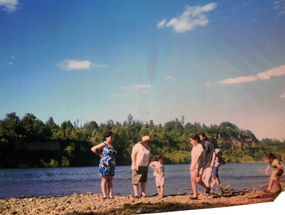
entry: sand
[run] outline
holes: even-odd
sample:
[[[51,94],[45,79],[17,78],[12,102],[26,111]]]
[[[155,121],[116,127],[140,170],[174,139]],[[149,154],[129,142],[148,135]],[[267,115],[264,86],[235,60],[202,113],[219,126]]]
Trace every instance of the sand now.
[[[208,194],[200,192],[198,194],[198,200],[190,200],[191,194],[186,193],[182,193],[174,195],[169,195],[161,198],[156,195],[147,197],[135,198],[131,195],[123,196],[118,195],[113,198],[115,199],[102,199],[102,195],[89,193],[81,194],[71,194],[68,196],[55,197],[43,196],[39,196],[31,198],[26,198],[25,196],[21,196],[21,198],[16,198],[0,199],[0,213],[3,214],[139,214],[158,213],[190,210],[197,209],[216,208],[256,204],[274,201],[281,193],[266,193],[262,190],[247,190],[239,191],[229,188],[224,194],[218,193]]]

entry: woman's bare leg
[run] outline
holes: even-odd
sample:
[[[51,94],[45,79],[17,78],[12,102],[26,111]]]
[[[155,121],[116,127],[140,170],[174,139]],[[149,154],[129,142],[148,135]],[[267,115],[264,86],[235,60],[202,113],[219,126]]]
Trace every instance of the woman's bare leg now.
[[[108,184],[109,198],[113,198],[112,188],[113,186],[112,182],[113,180],[113,176],[108,176]]]
[[[101,187],[103,198],[107,197],[106,193],[106,189],[107,177],[106,176],[102,176],[101,185]]]
[[[193,198],[196,198],[197,196],[197,191],[196,176],[197,176],[196,172],[191,172],[191,182],[193,193]]]
[[[196,182],[204,188],[205,190],[210,189],[203,183],[205,182],[201,181],[201,176],[197,176],[196,178]]]

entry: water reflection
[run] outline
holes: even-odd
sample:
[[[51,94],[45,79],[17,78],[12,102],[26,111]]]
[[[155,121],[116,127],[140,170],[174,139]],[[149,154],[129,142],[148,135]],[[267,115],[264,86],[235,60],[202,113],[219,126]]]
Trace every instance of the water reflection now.
[[[80,168],[49,168],[27,169],[0,169],[0,198],[17,197],[24,195],[28,197],[41,196],[51,196],[68,195],[71,193],[77,193],[79,194],[88,192],[97,193],[101,193],[100,183],[102,178],[98,175],[98,167],[82,167]],[[249,164],[227,164],[220,167],[219,174],[221,182],[224,187],[228,185],[237,189],[243,189],[260,188],[267,185],[269,179],[269,175],[265,175],[265,171],[267,163],[253,163]],[[188,192],[191,192],[190,174],[189,169],[189,163],[182,165],[165,165],[165,173],[166,177],[165,186],[165,195]],[[117,166],[115,176],[113,182],[113,190],[114,194],[127,195],[132,194],[133,190],[131,182],[131,171],[130,166]],[[152,170],[149,167],[149,173],[146,191],[149,195],[157,194],[157,191]],[[202,187],[198,186],[199,191],[203,191]]]

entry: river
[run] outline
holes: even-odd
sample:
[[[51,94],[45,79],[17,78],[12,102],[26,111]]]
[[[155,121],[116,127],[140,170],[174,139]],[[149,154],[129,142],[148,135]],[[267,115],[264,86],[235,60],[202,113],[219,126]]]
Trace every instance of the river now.
[[[101,193],[100,183],[102,178],[97,174],[99,167],[72,167],[64,168],[42,168],[20,169],[0,169],[0,198],[6,198],[13,197],[17,198],[24,194],[26,197],[45,196],[50,196],[69,195],[72,193],[82,194],[88,192],[97,193]],[[267,186],[270,176],[264,174],[268,163],[232,163],[220,167],[219,172],[220,180],[224,188],[227,184],[236,189],[250,189],[254,188],[258,189]],[[175,165],[165,165],[165,195],[181,193],[189,193],[191,188],[189,168],[189,164],[179,164]],[[113,182],[113,191],[114,195],[118,194],[123,195],[133,194],[133,190],[131,182],[131,171],[130,166],[116,166],[116,171]],[[149,167],[149,172],[146,193],[152,195],[157,193],[153,174],[153,170]],[[201,191],[203,190],[198,184],[198,190]]]

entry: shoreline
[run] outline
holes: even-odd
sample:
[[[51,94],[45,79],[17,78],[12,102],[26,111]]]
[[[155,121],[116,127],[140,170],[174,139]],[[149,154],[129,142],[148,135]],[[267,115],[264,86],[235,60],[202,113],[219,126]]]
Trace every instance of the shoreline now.
[[[232,188],[225,190],[225,194],[215,193],[208,195],[203,192],[198,192],[198,200],[189,199],[192,195],[188,193],[182,193],[174,195],[169,195],[161,198],[156,195],[144,197],[135,198],[131,195],[121,196],[120,195],[114,196],[114,199],[102,199],[102,194],[95,194],[88,192],[84,194],[71,194],[68,196],[51,197],[47,196],[38,196],[30,198],[23,196],[19,198],[10,198],[0,199],[0,213],[5,214],[140,214],[172,212],[176,211],[177,212],[188,210],[230,207],[269,202],[273,202],[283,191],[278,193],[266,193],[261,189],[257,190],[255,189],[239,191]],[[282,181],[282,189],[284,190],[284,181]],[[272,190],[276,190],[275,185]]]
[[[12,168],[8,168],[2,167],[0,165],[0,169],[36,169],[40,168],[38,169],[45,168],[43,169],[48,168],[77,168],[84,167],[82,168],[87,167],[94,167],[94,165],[86,166],[79,166],[81,167],[76,166],[62,167],[63,166],[53,167],[45,167],[33,166],[33,167],[28,165],[24,163],[19,164],[19,167]],[[245,163],[267,163],[267,161],[254,161],[252,162],[228,162],[228,164],[232,164]],[[187,164],[191,165],[188,163],[164,163],[164,165],[183,165]],[[115,165],[118,166],[131,166],[131,164],[126,164],[124,165]],[[285,163],[285,162],[281,161],[283,163]]]

